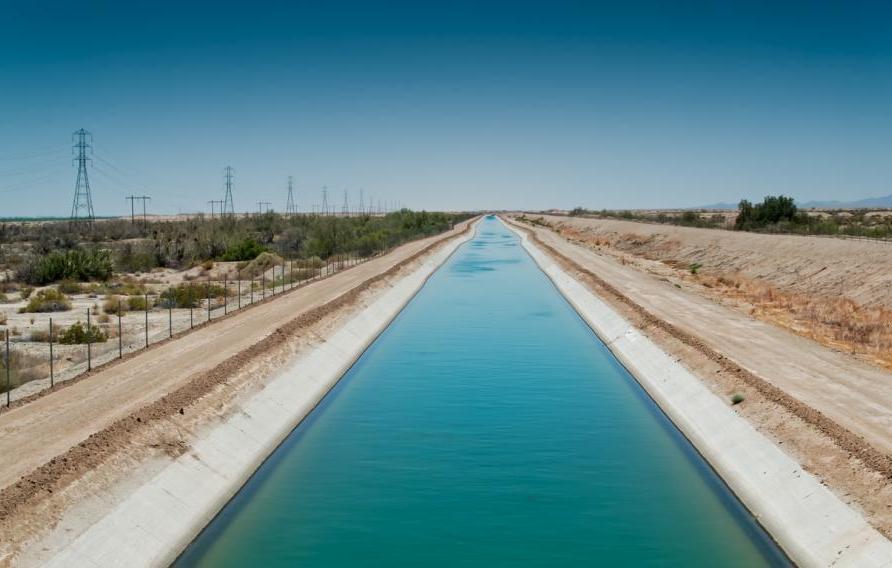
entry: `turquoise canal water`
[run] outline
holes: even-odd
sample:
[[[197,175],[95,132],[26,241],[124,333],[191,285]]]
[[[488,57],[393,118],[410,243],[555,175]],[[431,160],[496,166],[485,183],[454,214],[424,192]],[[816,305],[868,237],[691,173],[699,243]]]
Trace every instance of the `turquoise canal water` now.
[[[520,246],[518,238],[495,219],[485,219],[474,238],[454,254],[309,417],[301,424],[177,562],[182,566],[549,566],[568,565],[753,566],[785,564],[777,549],[568,304]]]

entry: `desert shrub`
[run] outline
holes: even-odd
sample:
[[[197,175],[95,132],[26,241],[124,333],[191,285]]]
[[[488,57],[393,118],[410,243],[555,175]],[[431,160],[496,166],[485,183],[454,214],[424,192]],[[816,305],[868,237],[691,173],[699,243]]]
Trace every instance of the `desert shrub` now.
[[[152,301],[144,296],[129,296],[126,303],[127,309],[131,311],[144,311],[152,308]]]
[[[258,276],[274,266],[281,266],[283,260],[280,256],[267,252],[263,252],[254,259],[246,264],[240,271],[240,278],[250,278]]]
[[[1,292],[0,293],[0,303],[8,303],[9,301],[8,297],[5,293]]]
[[[220,297],[226,295],[230,295],[228,290],[222,286],[217,284],[206,284],[199,283],[195,284],[181,284],[165,291],[161,295],[161,303],[162,307],[171,307],[182,308],[197,307],[204,298],[211,297]]]
[[[24,299],[28,299],[33,292],[34,288],[30,286],[23,286],[20,290],[20,296],[24,301]]]
[[[120,306],[120,311],[126,311],[127,308],[118,296],[109,296],[104,299],[102,306],[102,311],[106,314],[117,314]]]
[[[241,261],[252,260],[267,250],[256,240],[250,237],[246,237],[240,241],[228,247],[220,259],[227,261]]]
[[[97,249],[89,250],[76,249],[65,251],[54,251],[42,256],[34,258],[20,269],[19,278],[30,284],[43,285],[65,279],[78,281],[101,280],[106,280],[112,275],[113,265],[110,251],[105,249]]]
[[[34,313],[51,312],[66,311],[71,309],[71,303],[65,294],[53,288],[47,288],[38,291],[20,311],[26,313]]]
[[[7,314],[0,312],[0,325],[6,325],[7,321]]]
[[[74,294],[79,294],[83,292],[83,288],[80,283],[70,280],[62,280],[58,285],[58,289],[62,292],[69,295]]]
[[[49,342],[49,329],[35,329],[30,332],[30,341],[35,342]]]
[[[78,321],[62,332],[59,336],[59,343],[64,344],[73,344],[100,343],[107,341],[107,336],[99,326],[92,324],[88,327]]]
[[[732,405],[736,405],[739,404],[745,400],[745,398],[742,394],[738,393],[736,393],[732,395],[731,400]]]
[[[692,275],[696,275],[698,272],[701,267],[702,269],[702,264],[698,263],[693,263],[689,265],[689,270]]]

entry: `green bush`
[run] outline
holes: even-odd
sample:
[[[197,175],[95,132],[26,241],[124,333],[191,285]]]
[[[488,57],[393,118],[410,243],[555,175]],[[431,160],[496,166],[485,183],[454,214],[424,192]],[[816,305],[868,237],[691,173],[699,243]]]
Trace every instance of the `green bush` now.
[[[781,195],[779,196],[766,196],[761,203],[753,204],[746,200],[742,200],[738,206],[738,215],[735,221],[735,230],[753,230],[783,223],[796,224],[808,224],[808,220],[806,215],[799,213],[793,198]]]
[[[735,393],[731,398],[732,405],[736,405],[739,404],[745,400],[745,398],[742,394],[738,393]]]
[[[23,266],[19,273],[19,278],[30,284],[43,285],[63,280],[85,281],[94,280],[106,280],[112,275],[113,267],[110,251],[105,249],[84,250],[75,249],[66,251],[54,251],[34,259]]]
[[[38,291],[29,301],[27,305],[19,311],[23,313],[32,313],[51,312],[66,311],[71,309],[71,304],[68,298],[61,292],[52,288],[47,288]]]
[[[242,240],[228,247],[220,259],[226,261],[240,261],[253,260],[267,249],[254,239],[247,237]]]
[[[101,343],[107,341],[107,335],[97,326],[92,324],[88,327],[78,321],[62,332],[59,336],[59,343],[64,344],[74,344]]]

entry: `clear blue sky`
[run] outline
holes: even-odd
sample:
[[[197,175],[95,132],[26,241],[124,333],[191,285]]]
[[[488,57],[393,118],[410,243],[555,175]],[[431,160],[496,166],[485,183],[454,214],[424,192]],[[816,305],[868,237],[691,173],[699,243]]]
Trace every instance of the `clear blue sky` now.
[[[858,198],[892,193],[892,12],[881,3],[839,2],[503,2],[110,2],[0,1],[3,24],[0,55],[0,215],[69,214],[75,177],[69,149],[71,132],[83,126],[94,133],[96,153],[92,180],[97,215],[127,212],[125,194],[149,193],[152,211],[171,212],[206,209],[206,200],[222,198],[222,168],[230,163],[236,170],[235,203],[237,210],[255,209],[259,199],[283,209],[288,175],[294,175],[300,208],[319,202],[320,188],[327,184],[339,206],[344,188],[422,208],[668,207],[697,205],[784,192],[800,199]]]

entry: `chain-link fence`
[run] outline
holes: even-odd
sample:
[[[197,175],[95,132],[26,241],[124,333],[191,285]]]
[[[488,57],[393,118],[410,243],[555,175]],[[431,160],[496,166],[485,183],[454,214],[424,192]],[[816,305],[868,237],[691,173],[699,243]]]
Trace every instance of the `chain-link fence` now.
[[[35,314],[26,332],[5,324],[0,362],[0,392],[4,397],[0,403],[9,406],[13,401],[27,397],[114,360],[119,359],[236,311],[244,309],[284,292],[327,277],[369,259],[350,255],[338,255],[323,261],[316,259],[287,260],[249,275],[239,273],[232,277],[194,279],[167,287],[149,286],[141,294],[98,296],[91,307],[78,307],[64,313],[64,323],[60,323],[61,313]]]

